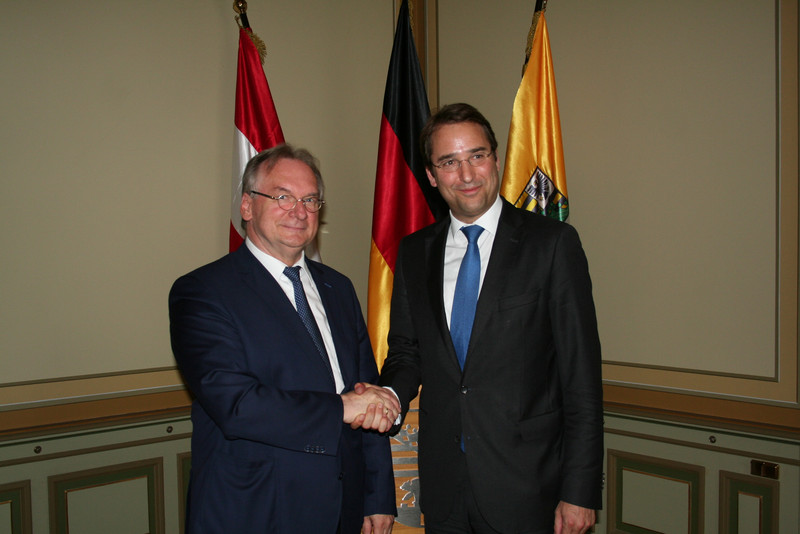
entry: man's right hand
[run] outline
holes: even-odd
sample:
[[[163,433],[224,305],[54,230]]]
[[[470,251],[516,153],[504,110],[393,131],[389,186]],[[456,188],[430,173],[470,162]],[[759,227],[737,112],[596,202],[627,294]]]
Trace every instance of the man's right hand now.
[[[357,383],[353,391],[341,395],[344,408],[343,420],[354,428],[372,429],[382,433],[391,429],[400,411],[399,401],[392,392],[376,385],[365,383]]]

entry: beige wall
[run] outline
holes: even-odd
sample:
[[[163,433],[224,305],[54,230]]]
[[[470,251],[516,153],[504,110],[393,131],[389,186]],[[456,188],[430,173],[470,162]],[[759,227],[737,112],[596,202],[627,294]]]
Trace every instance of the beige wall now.
[[[579,231],[590,262],[604,354],[606,383],[769,402],[797,404],[797,199],[797,2],[708,0],[667,2],[558,0],[549,2],[546,12],[560,107],[572,223]],[[488,9],[481,0],[439,0],[439,102],[467,101],[479,107],[491,121],[504,150],[532,8],[529,0],[507,0],[501,9]]]
[[[5,2],[0,7],[1,184],[0,277],[0,405],[149,387],[168,389],[179,382],[173,372],[149,372],[172,366],[165,295],[175,277],[226,252],[237,34],[229,1],[113,2],[43,0],[35,3]],[[608,377],[622,384],[634,373],[669,373],[642,379],[644,385],[735,395],[746,385],[754,398],[797,403],[797,351],[780,359],[778,317],[782,290],[778,202],[776,118],[775,1],[654,2],[558,0],[550,2],[547,13],[559,93],[573,224],[579,228],[592,268]],[[365,304],[372,199],[380,113],[393,30],[393,0],[293,1],[250,1],[249,22],[268,47],[266,70],[286,138],[311,149],[321,160],[329,204],[321,242],[323,260],[351,277]],[[480,108],[493,123],[503,151],[533,6],[529,0],[505,0],[500,6],[480,0],[439,0],[439,102],[468,101]],[[782,179],[797,182],[796,114],[793,160]],[[120,381],[101,375],[143,370]],[[62,382],[62,378],[90,376],[89,382]],[[796,113],[796,44],[795,40],[794,109]],[[796,333],[796,270],[793,314]]]
[[[227,252],[228,196],[232,163],[233,109],[238,33],[230,1],[115,2],[43,1],[31,4],[4,1],[0,9],[0,75],[2,156],[0,160],[2,211],[0,282],[0,356],[3,360],[0,404],[32,399],[14,383],[172,366],[166,300],[171,283],[182,274]],[[249,23],[268,46],[266,70],[286,139],[311,149],[319,158],[328,188],[328,209],[321,242],[323,260],[350,275],[365,302],[373,188],[382,100],[394,26],[392,2],[354,1],[250,2]],[[166,386],[177,382],[173,375],[130,378],[132,384]],[[48,398],[56,385],[40,386],[32,398]],[[94,390],[91,385],[81,385],[80,393]]]

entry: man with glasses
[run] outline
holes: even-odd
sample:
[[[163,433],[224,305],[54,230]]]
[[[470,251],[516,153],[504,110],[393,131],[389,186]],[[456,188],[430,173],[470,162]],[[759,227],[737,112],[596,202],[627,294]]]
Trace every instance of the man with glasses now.
[[[382,432],[391,427],[400,406],[388,390],[363,384],[377,381],[377,369],[357,297],[350,281],[339,272],[305,257],[304,248],[317,236],[324,184],[315,158],[305,150],[282,145],[255,155],[246,166],[243,177],[241,213],[247,241],[237,251],[177,279],[169,295],[172,348],[178,364],[192,395],[192,463],[186,517],[186,533],[252,533],[259,532],[345,534],[391,532],[396,510],[393,471],[388,437],[350,426],[357,416],[370,412],[369,422]],[[361,395],[352,391],[358,382]]]
[[[401,243],[394,273],[388,357],[382,369],[380,383],[398,394],[404,417],[421,384],[419,453],[421,507],[428,533],[551,533],[584,532],[595,522],[595,510],[601,507],[603,445],[600,346],[586,258],[575,230],[569,225],[516,208],[499,196],[500,181],[496,139],[488,121],[472,105],[452,104],[432,115],[421,134],[428,179],[449,205],[451,216],[405,238]]]

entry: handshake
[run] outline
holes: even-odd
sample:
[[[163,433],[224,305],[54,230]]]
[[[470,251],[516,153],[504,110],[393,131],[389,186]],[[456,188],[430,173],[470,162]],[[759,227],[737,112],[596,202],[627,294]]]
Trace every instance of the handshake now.
[[[369,430],[376,430],[381,433],[387,432],[393,426],[400,411],[400,404],[394,393],[390,390],[379,386],[367,383],[356,383],[354,390],[341,395],[344,408],[343,420],[354,429],[361,428]]]

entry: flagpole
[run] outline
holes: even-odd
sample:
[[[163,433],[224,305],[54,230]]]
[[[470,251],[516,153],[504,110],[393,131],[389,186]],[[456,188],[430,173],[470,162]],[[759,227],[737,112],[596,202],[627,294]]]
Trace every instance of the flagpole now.
[[[241,21],[241,26],[246,29],[250,29],[249,21],[246,14],[247,8],[247,2],[244,0],[235,0],[233,3],[233,9],[239,16],[235,17]]]

